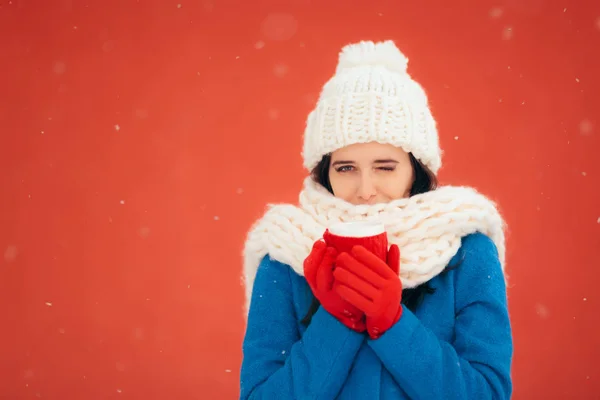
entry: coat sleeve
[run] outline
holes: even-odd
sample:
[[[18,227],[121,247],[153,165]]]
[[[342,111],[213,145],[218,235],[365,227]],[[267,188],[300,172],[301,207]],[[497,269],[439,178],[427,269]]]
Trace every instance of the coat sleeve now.
[[[360,347],[366,340],[364,336],[346,327],[321,307],[313,317],[310,324],[301,337],[298,327],[299,318],[296,314],[293,302],[291,282],[291,268],[265,257],[258,269],[253,288],[245,337],[243,343],[243,359],[241,368],[240,399],[261,399],[292,398],[331,399],[336,397],[341,390]]]
[[[500,265],[495,245],[489,238],[481,234],[467,236],[463,242],[464,259],[455,271],[455,336],[451,342],[442,341],[431,331],[406,307],[399,322],[378,339],[367,342],[399,385],[411,399],[510,399],[512,390],[511,369],[513,349],[512,336],[507,304],[505,280]]]

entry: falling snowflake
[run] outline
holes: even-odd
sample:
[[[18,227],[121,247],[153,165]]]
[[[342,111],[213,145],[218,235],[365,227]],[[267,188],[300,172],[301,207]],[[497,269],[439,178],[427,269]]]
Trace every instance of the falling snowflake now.
[[[581,134],[586,136],[591,134],[594,128],[593,124],[590,120],[586,119],[585,119],[581,121],[579,125],[579,129]]]
[[[541,304],[536,304],[535,309],[536,307],[536,312],[540,317],[544,319],[548,318],[549,314],[549,311],[547,307]]]
[[[455,136],[454,139],[454,140],[458,140],[459,138],[459,136]]]
[[[45,305],[49,307],[50,307],[54,304],[51,302],[45,302]]]
[[[63,74],[66,70],[66,65],[64,62],[58,61],[54,63],[53,69],[54,73],[58,75]]]
[[[7,262],[11,262],[15,261],[16,258],[18,253],[16,246],[12,245],[10,245],[5,249],[4,256],[4,260]]]
[[[505,27],[502,33],[502,38],[505,40],[509,40],[513,38],[514,34],[513,28],[509,26],[507,27]]]
[[[298,23],[296,19],[293,15],[285,13],[270,13],[263,21],[261,25],[261,30],[264,36],[270,40],[283,41],[291,39],[296,33],[298,29]]]
[[[215,216],[212,218],[216,221],[217,221],[221,218],[219,216]]]
[[[278,119],[279,117],[279,111],[276,109],[270,109],[268,112],[269,119],[274,120]]]
[[[148,237],[150,233],[150,229],[147,227],[142,227],[139,229],[139,233],[140,237],[145,238],[147,238]]]
[[[203,6],[206,11],[211,12],[214,8],[214,3],[213,5],[212,1],[204,1],[204,2]]]
[[[114,126],[115,131],[118,131],[116,132],[120,131],[121,127],[120,129],[120,125],[116,124]]]
[[[489,16],[493,19],[497,19],[501,17],[502,16],[504,12],[502,8],[500,7],[493,7],[489,12]]]
[[[256,42],[254,46],[256,50],[261,49],[265,47],[265,42],[263,41],[259,41],[257,42]]]
[[[143,339],[144,335],[144,331],[143,329],[138,327],[134,329],[133,334],[134,338],[139,340]]]
[[[283,64],[280,63],[275,66],[273,71],[274,71],[275,76],[280,78],[284,77],[287,73],[289,69],[287,65]]]
[[[148,111],[145,109],[136,109],[135,112],[135,116],[140,119],[144,119],[148,117]]]
[[[179,9],[183,7],[182,6],[181,4],[177,4],[177,8]]]

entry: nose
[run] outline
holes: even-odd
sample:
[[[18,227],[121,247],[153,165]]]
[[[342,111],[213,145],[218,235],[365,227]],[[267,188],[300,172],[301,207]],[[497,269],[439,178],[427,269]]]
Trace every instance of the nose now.
[[[365,202],[369,202],[376,197],[376,188],[374,183],[371,177],[367,176],[362,176],[360,184],[358,190],[358,197]]]

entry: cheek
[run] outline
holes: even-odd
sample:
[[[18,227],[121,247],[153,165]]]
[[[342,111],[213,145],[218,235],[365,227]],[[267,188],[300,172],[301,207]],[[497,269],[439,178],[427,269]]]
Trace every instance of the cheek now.
[[[412,186],[413,182],[413,175],[411,170],[398,171],[391,174],[387,175],[382,183],[381,187],[387,197],[391,200],[406,197],[410,194],[410,190]]]
[[[335,196],[343,199],[347,201],[353,197],[356,190],[356,184],[354,180],[350,174],[343,175],[337,174],[330,174],[329,179]]]

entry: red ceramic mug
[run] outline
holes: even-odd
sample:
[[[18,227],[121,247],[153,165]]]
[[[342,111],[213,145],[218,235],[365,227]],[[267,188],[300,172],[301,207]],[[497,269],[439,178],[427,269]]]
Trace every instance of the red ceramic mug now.
[[[356,245],[360,245],[368,249],[384,261],[387,259],[388,245],[388,240],[384,225],[375,221],[354,221],[350,222],[340,223],[331,226],[324,232],[323,239],[327,245],[335,248],[339,253],[344,252],[350,253],[351,249]]]

